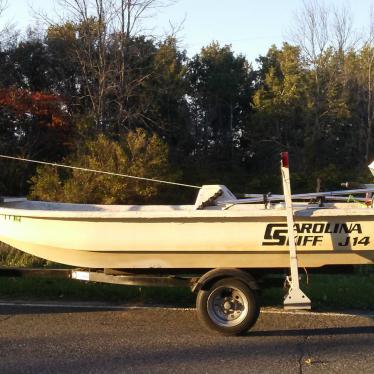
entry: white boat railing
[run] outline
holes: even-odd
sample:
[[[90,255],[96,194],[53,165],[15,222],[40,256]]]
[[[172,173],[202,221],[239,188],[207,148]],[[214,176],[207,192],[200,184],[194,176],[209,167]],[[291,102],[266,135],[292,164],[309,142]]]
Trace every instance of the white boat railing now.
[[[316,199],[321,198],[346,201],[349,197],[349,195],[369,194],[374,193],[374,186],[369,188],[356,189],[346,190],[342,190],[323,192],[309,193],[295,194],[291,196],[292,200],[301,200]],[[235,205],[238,204],[259,203],[264,202],[265,198],[267,202],[285,201],[284,195],[271,195],[251,194],[249,198],[240,199],[232,200],[227,200],[223,202],[218,202],[219,205],[226,204],[231,204]],[[360,201],[366,201],[366,198],[356,198]]]

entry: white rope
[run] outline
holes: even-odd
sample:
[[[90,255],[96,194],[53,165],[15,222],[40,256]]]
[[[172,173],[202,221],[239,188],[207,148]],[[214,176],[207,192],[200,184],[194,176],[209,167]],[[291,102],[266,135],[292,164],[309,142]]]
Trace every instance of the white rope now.
[[[0,158],[8,159],[27,162],[58,167],[66,168],[76,170],[89,172],[109,175],[128,178],[133,179],[146,181],[166,184],[178,186],[199,189],[203,188],[200,186],[192,185],[179,183],[167,181],[156,179],[142,177],[138,177],[129,175],[116,173],[97,170],[60,164],[40,161],[16,157],[9,156],[0,154]]]

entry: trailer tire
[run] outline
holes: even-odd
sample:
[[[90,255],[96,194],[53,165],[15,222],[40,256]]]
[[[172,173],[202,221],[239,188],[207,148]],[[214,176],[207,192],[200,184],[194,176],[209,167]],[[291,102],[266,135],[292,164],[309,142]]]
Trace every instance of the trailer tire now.
[[[210,329],[226,335],[239,335],[249,330],[254,325],[258,318],[260,309],[257,293],[243,282],[234,278],[224,278],[214,283],[209,289],[205,290],[201,289],[198,293],[196,301],[197,313],[200,320]]]

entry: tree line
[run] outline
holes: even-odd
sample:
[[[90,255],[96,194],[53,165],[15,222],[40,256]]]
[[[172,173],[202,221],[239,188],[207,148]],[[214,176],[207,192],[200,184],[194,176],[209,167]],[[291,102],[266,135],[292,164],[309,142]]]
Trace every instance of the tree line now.
[[[339,183],[349,179],[369,180],[366,168],[373,158],[374,82],[374,60],[373,31],[361,39],[354,39],[349,13],[344,9],[330,10],[317,1],[306,2],[298,14],[294,41],[272,47],[253,64],[242,54],[236,54],[230,46],[212,42],[191,58],[179,46],[174,34],[159,40],[138,27],[142,16],[158,4],[155,0],[62,0],[62,4],[69,12],[67,18],[50,24],[44,31],[30,29],[22,39],[10,31],[4,34],[0,47],[0,153],[45,161],[57,162],[126,174],[198,184],[221,183],[236,192],[276,192],[280,190],[279,167],[279,152],[286,150],[290,152],[294,189],[302,191],[313,189],[317,177],[321,178],[325,188],[338,188]],[[190,200],[195,192],[141,182],[56,169],[0,160],[0,194],[30,194],[33,198],[49,200],[112,203],[177,202]]]

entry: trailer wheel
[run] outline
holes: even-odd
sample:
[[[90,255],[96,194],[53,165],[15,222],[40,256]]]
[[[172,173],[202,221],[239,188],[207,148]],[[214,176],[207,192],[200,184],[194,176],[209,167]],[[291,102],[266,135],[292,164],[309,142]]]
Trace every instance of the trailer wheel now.
[[[258,318],[260,309],[256,292],[252,290],[244,283],[234,278],[224,278],[215,283],[207,290],[201,289],[197,296],[196,305],[199,319],[209,328],[227,335],[239,335],[249,330],[254,325]]]

